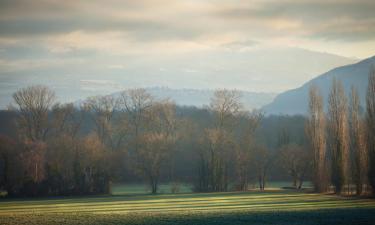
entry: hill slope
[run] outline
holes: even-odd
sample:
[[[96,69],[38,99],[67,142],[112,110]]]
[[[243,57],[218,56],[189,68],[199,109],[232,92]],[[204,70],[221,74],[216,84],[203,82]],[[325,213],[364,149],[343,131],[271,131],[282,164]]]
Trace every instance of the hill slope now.
[[[368,80],[368,74],[371,66],[375,64],[375,56],[371,57],[354,64],[335,68],[309,81],[299,88],[287,91],[280,94],[275,98],[273,102],[263,107],[263,110],[268,114],[287,114],[291,115],[298,114],[307,114],[308,104],[308,94],[310,86],[314,85],[318,86],[324,98],[324,104],[326,109],[327,107],[328,97],[332,81],[334,77],[342,81],[347,95],[350,93],[351,85],[357,88],[359,93],[362,107],[364,105]]]

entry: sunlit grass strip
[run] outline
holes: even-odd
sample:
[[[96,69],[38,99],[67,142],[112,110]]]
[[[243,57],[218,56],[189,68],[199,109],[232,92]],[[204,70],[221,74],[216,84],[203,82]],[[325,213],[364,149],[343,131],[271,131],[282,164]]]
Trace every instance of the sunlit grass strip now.
[[[174,195],[170,198],[161,199],[162,196],[153,196],[155,199],[149,196],[133,197],[124,197],[120,198],[116,197],[100,198],[86,198],[55,200],[22,201],[6,202],[0,203],[0,215],[34,214],[57,213],[117,213],[138,212],[163,213],[185,211],[221,211],[244,210],[253,211],[306,210],[348,208],[375,208],[375,201],[363,199],[346,199],[335,196],[297,193],[298,194],[276,193],[238,193],[224,194],[218,193],[216,197],[214,194],[191,194],[182,196]]]
[[[97,205],[91,204],[59,204],[54,205],[22,206],[13,206],[4,208],[0,210],[0,213],[4,211],[15,210],[29,210],[27,209],[39,210],[55,208],[61,209],[65,207],[72,208],[78,208],[82,207],[89,208],[109,208],[123,206],[128,206],[134,208],[140,208],[149,207],[147,208],[166,205],[170,206],[174,206],[203,205],[208,206],[220,204],[242,204],[253,205],[268,204],[273,205],[277,203],[284,204],[296,204],[300,203],[302,199],[291,199],[293,200],[279,201],[253,201],[255,200],[249,201],[245,200],[231,201],[222,200],[200,201],[188,201],[176,203],[167,202],[163,203],[154,203],[150,204],[149,202],[142,202],[142,201],[135,203],[119,202],[111,204],[95,204]],[[322,204],[327,203],[327,200],[322,201],[321,199],[303,199],[302,202],[311,204],[315,203],[318,204]],[[341,203],[346,200],[337,200],[337,199],[330,202],[336,202]],[[364,202],[361,200],[351,200],[350,203],[354,204],[358,201]]]
[[[33,205],[42,203],[43,205],[54,204],[85,204],[89,203],[96,204],[110,204],[123,201],[129,203],[136,203],[142,201],[147,201],[148,203],[169,202],[185,202],[189,199],[192,201],[196,201],[225,200],[241,200],[250,199],[255,201],[262,200],[275,200],[278,198],[282,199],[287,198],[300,198],[307,199],[307,197],[316,198],[316,197],[323,198],[333,198],[333,196],[326,195],[310,194],[292,194],[294,195],[285,194],[261,193],[257,195],[250,193],[246,195],[243,193],[233,193],[229,196],[223,195],[219,193],[214,197],[212,193],[210,194],[204,194],[210,196],[203,196],[199,198],[200,194],[195,195],[191,194],[188,196],[184,195],[180,196],[173,195],[173,199],[169,195],[153,196],[127,197],[106,197],[94,198],[96,197],[81,198],[61,199],[47,200],[23,201],[0,202],[0,208],[14,205],[15,206],[22,204],[23,205]],[[338,198],[335,195],[334,198]]]
[[[289,203],[298,202],[302,200],[306,202],[307,201],[324,201],[332,199],[340,201],[339,199],[332,197],[316,197],[306,196],[308,197],[280,198],[256,198],[252,197],[232,198],[219,198],[183,199],[185,200],[177,199],[164,200],[162,201],[139,200],[125,201],[127,200],[108,202],[84,203],[66,203],[46,204],[38,205],[34,204],[30,205],[26,204],[21,206],[20,203],[16,204],[7,205],[7,204],[0,206],[0,211],[6,209],[6,210],[20,208],[48,208],[53,206],[56,207],[70,207],[83,206],[87,207],[96,206],[101,206],[105,207],[110,205],[114,205],[131,204],[136,207],[138,205],[150,204],[154,205],[161,204],[185,204],[189,203],[200,204],[205,204],[213,202],[228,203],[234,202],[253,203],[261,202],[265,203],[269,203],[282,202]]]

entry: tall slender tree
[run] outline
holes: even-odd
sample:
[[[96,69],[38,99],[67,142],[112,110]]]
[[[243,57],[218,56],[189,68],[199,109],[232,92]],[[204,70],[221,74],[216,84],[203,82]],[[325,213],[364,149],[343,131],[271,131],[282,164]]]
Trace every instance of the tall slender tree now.
[[[329,131],[328,135],[329,139],[329,144],[331,156],[331,181],[335,188],[336,193],[340,194],[345,183],[349,181],[348,164],[349,150],[348,135],[347,100],[342,83],[338,80],[334,78],[332,82],[331,93],[330,91],[329,100],[328,127]]]
[[[327,171],[326,148],[325,121],[325,116],[323,108],[323,99],[319,92],[318,88],[315,86],[311,86],[309,93],[309,117],[306,124],[306,131],[309,141],[310,147],[313,153],[313,182],[315,191],[319,192],[323,192],[327,190],[328,183],[326,169]]]
[[[367,133],[367,144],[369,164],[368,177],[370,185],[371,185],[373,194],[375,194],[375,67],[372,67],[369,74],[368,82],[368,86],[366,100],[366,111]]]
[[[367,156],[365,142],[364,124],[360,116],[360,100],[356,88],[352,86],[351,90],[350,119],[350,125],[351,147],[351,156],[352,173],[353,181],[356,186],[356,192],[359,196],[362,192],[363,186],[366,182],[367,174]]]

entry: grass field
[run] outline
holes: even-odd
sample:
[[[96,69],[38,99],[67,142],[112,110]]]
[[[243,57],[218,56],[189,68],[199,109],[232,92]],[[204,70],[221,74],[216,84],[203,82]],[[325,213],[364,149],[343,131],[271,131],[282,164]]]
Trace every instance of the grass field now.
[[[0,224],[375,224],[375,199],[365,199],[345,198],[332,195],[324,195],[302,192],[274,190],[263,192],[241,192],[196,194],[192,193],[182,194],[104,196],[90,197],[62,198],[30,199],[4,200],[0,201]]]
[[[132,195],[149,194],[151,191],[148,185],[142,184],[127,184],[125,185],[120,183],[118,184],[114,184],[112,187],[112,194],[115,195]],[[158,193],[161,194],[170,194],[172,193],[170,184],[161,184],[158,189]],[[192,185],[188,184],[181,183],[180,185],[179,183],[179,189],[178,193],[192,193]]]
[[[146,194],[150,193],[150,187],[144,184],[126,184],[118,183],[113,185],[112,190],[112,194],[115,195],[123,195]],[[284,187],[291,187],[291,182],[281,181],[271,181],[273,182],[269,182],[265,185],[267,190],[271,190],[280,189]],[[193,185],[184,183],[179,183],[179,189],[178,193],[192,193],[193,191]],[[172,193],[171,188],[171,184],[165,183],[160,185],[159,184],[159,188],[158,193],[165,194],[170,194]],[[311,188],[311,183],[309,182],[305,182],[303,186],[303,188]],[[258,183],[249,186],[250,189],[258,189]]]

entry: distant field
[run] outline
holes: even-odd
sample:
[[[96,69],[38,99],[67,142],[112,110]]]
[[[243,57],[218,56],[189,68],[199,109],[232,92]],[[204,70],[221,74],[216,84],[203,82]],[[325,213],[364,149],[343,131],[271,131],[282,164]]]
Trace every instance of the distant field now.
[[[149,187],[147,185],[143,184],[124,184],[118,183],[120,184],[114,184],[112,187],[112,194],[115,195],[125,195],[144,194],[148,194],[151,192]],[[158,193],[163,194],[171,194],[172,192],[172,185],[170,184],[161,184],[159,187]],[[182,184],[179,184],[179,189],[178,193],[192,193],[192,185],[188,184]]]
[[[146,194],[150,193],[150,190],[148,186],[144,184],[124,184],[118,183],[113,185],[112,190],[112,194],[115,195],[127,195],[142,194]],[[289,187],[291,186],[291,182],[281,181],[273,181],[266,184],[266,189],[271,190],[284,188],[282,187]],[[181,183],[179,185],[179,189],[178,193],[192,193],[193,186],[191,184]],[[170,194],[173,192],[171,191],[172,185],[170,184],[160,184],[158,193],[165,194]],[[306,181],[302,188],[309,188],[311,187],[311,183]],[[258,184],[254,184],[249,186],[250,189],[256,189],[258,188]]]
[[[375,224],[375,199],[359,199],[338,197],[333,195],[324,195],[302,192],[274,190],[275,191],[257,192],[203,193],[148,195],[135,195],[65,198],[28,199],[24,200],[0,200],[0,224],[297,224]]]

